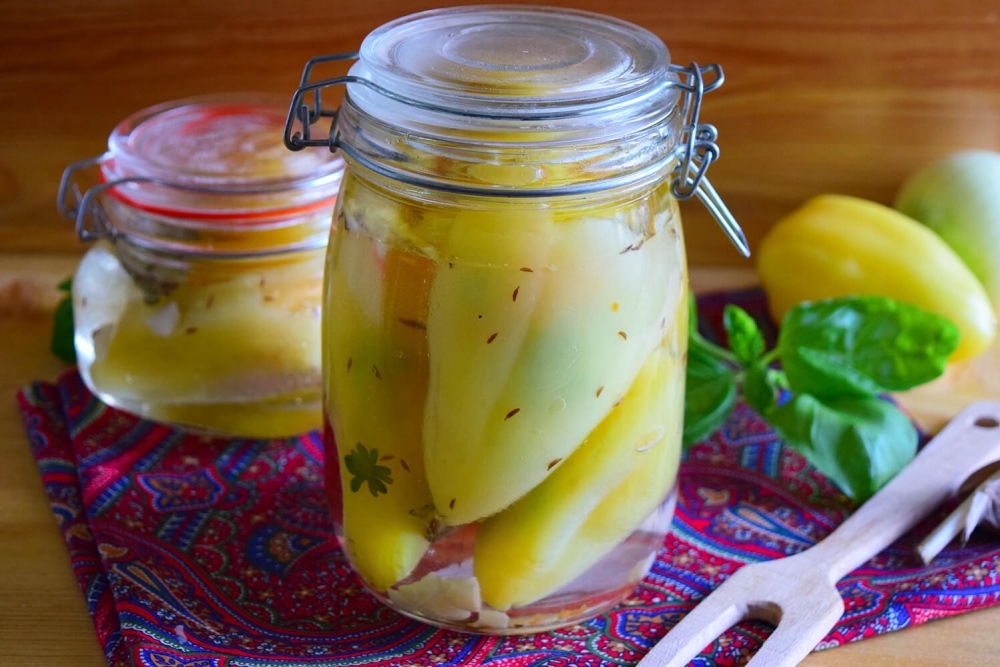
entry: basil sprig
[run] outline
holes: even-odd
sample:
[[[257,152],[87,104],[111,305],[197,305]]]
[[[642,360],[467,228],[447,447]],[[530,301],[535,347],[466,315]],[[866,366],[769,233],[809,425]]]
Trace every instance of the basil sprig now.
[[[50,340],[50,349],[55,356],[68,363],[76,363],[76,355],[74,343],[74,328],[73,311],[71,295],[72,285],[72,278],[68,278],[59,284],[58,289],[65,294],[58,304],[54,313],[52,336]]]
[[[852,296],[799,304],[785,314],[775,348],[766,353],[764,339],[754,319],[737,305],[727,305],[722,316],[730,350],[711,343],[698,333],[693,298],[690,322],[684,437],[686,447],[719,429],[735,405],[738,393],[774,427],[779,436],[854,499],[862,503],[892,478],[916,453],[918,435],[910,419],[880,394],[910,389],[940,376],[959,341],[959,330],[949,320],[920,308],[882,297]],[[780,370],[771,366],[780,361]]]

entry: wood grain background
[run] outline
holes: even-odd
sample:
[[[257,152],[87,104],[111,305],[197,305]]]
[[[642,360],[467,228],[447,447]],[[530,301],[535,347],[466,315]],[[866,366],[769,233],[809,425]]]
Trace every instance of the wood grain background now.
[[[939,155],[969,147],[1000,148],[1000,0],[702,0],[689,2],[577,0],[573,6],[616,15],[647,27],[664,38],[677,62],[721,62],[726,69],[727,85],[707,99],[702,118],[719,126],[722,157],[709,173],[754,242],[778,218],[810,195],[826,192],[848,193],[888,202],[907,173]],[[110,129],[128,113],[157,102],[211,92],[245,90],[291,93],[305,59],[314,55],[355,49],[368,31],[391,18],[436,6],[425,0],[364,0],[360,2],[231,0],[5,0],[0,3],[0,252],[81,252],[68,223],[57,216],[53,199],[61,169],[72,161],[101,152]],[[741,260],[696,204],[685,209],[691,259],[700,263],[735,263]]]

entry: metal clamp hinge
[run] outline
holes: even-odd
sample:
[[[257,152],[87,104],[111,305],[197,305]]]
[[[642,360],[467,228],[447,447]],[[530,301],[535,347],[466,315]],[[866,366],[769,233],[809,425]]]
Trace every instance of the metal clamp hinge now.
[[[726,80],[720,65],[716,64],[700,67],[694,62],[687,67],[672,64],[669,69],[685,78],[676,85],[684,91],[681,113],[683,119],[682,150],[671,188],[674,195],[678,200],[684,200],[696,195],[717,221],[738,251],[746,258],[750,255],[749,243],[737,221],[705,175],[709,166],[719,157],[718,132],[714,125],[699,122],[703,94],[717,90]],[[715,75],[707,84],[704,75]]]
[[[304,67],[299,86],[293,96],[284,129],[284,143],[289,150],[298,151],[308,147],[320,147],[327,146],[334,151],[336,143],[333,134],[338,113],[338,109],[324,109],[322,103],[322,93],[324,88],[360,81],[360,77],[342,76],[310,83],[312,70],[315,66],[323,63],[354,60],[359,56],[358,52],[349,52],[315,57],[310,59]],[[312,139],[310,127],[324,117],[332,119],[331,136],[325,139]],[[300,122],[302,127],[301,131],[293,132],[296,119]],[[312,105],[305,102],[306,96],[312,92]]]
[[[96,196],[122,182],[118,180],[100,184],[89,188],[83,195],[72,177],[79,171],[105,162],[109,156],[105,154],[68,165],[62,175],[57,195],[57,208],[62,216],[75,222],[76,232],[81,241],[90,242],[105,238],[112,238],[115,234],[114,228]],[[93,221],[88,227],[88,218]]]

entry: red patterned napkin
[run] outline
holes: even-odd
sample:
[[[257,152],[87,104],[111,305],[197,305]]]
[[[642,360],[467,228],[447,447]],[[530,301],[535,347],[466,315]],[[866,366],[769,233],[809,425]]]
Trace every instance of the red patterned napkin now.
[[[108,408],[93,397],[73,371],[54,384],[34,383],[18,396],[34,456],[109,664],[166,667],[398,665],[595,666],[632,664],[697,602],[744,563],[786,556],[803,550],[830,532],[851,510],[846,497],[782,443],[752,410],[741,405],[719,433],[689,451],[682,469],[675,526],[645,581],[625,603],[599,618],[561,631],[507,638],[468,635],[434,629],[389,611],[365,592],[334,542],[323,490],[321,437],[315,432],[286,440],[211,439],[182,433]],[[911,548],[933,523],[934,518],[840,582],[846,614],[821,645],[822,649],[1000,602],[1000,545],[973,542],[965,548],[945,550],[932,567],[923,567]],[[769,631],[765,624],[745,622],[720,637],[694,662],[701,667],[742,664]],[[706,333],[719,333],[722,304],[736,301],[767,324],[762,294],[752,291],[703,298],[700,308]]]

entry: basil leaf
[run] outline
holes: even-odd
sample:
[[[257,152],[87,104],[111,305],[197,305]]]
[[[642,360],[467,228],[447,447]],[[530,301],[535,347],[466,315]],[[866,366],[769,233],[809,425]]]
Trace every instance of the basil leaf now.
[[[765,345],[763,336],[755,321],[745,310],[733,304],[727,304],[724,309],[723,316],[723,324],[727,335],[729,347],[741,364],[748,366],[754,363],[764,353]]]
[[[683,441],[683,446],[687,447],[710,436],[721,427],[735,405],[737,397],[736,374],[736,358],[731,352],[706,340],[698,330],[697,304],[694,295],[689,291],[688,334]]]
[[[689,289],[688,300],[688,354],[704,354],[734,366],[740,363],[735,355],[728,350],[707,340],[700,332],[698,328],[698,322],[697,303],[694,295]]]
[[[734,407],[737,394],[734,368],[718,357],[711,344],[693,339],[689,343],[687,362],[683,441],[685,447],[706,438],[719,429]]]
[[[834,482],[849,496],[861,503],[870,497],[904,467],[915,455],[919,437],[910,419],[890,402],[875,397],[847,397],[824,401],[807,394],[799,394],[786,403],[771,410],[767,418],[786,442],[805,456],[810,463]]]
[[[853,296],[799,304],[786,313],[779,336],[778,352],[790,385],[795,392],[810,394],[820,398],[844,396],[873,396],[881,392],[906,390],[934,379],[943,372],[948,358],[958,345],[959,329],[946,319],[917,307],[886,298],[869,296]]]
[[[49,348],[56,357],[68,363],[77,363],[74,341],[74,330],[73,311],[71,298],[67,296],[63,298],[57,306],[54,315],[53,329]]]
[[[697,302],[696,297],[690,287],[688,290],[688,329],[689,337],[700,337],[698,330],[698,321]]]
[[[766,416],[776,405],[776,389],[781,386],[784,381],[784,376],[781,372],[768,369],[766,365],[761,363],[756,363],[746,369],[743,385],[743,393],[747,403],[762,416]]]

